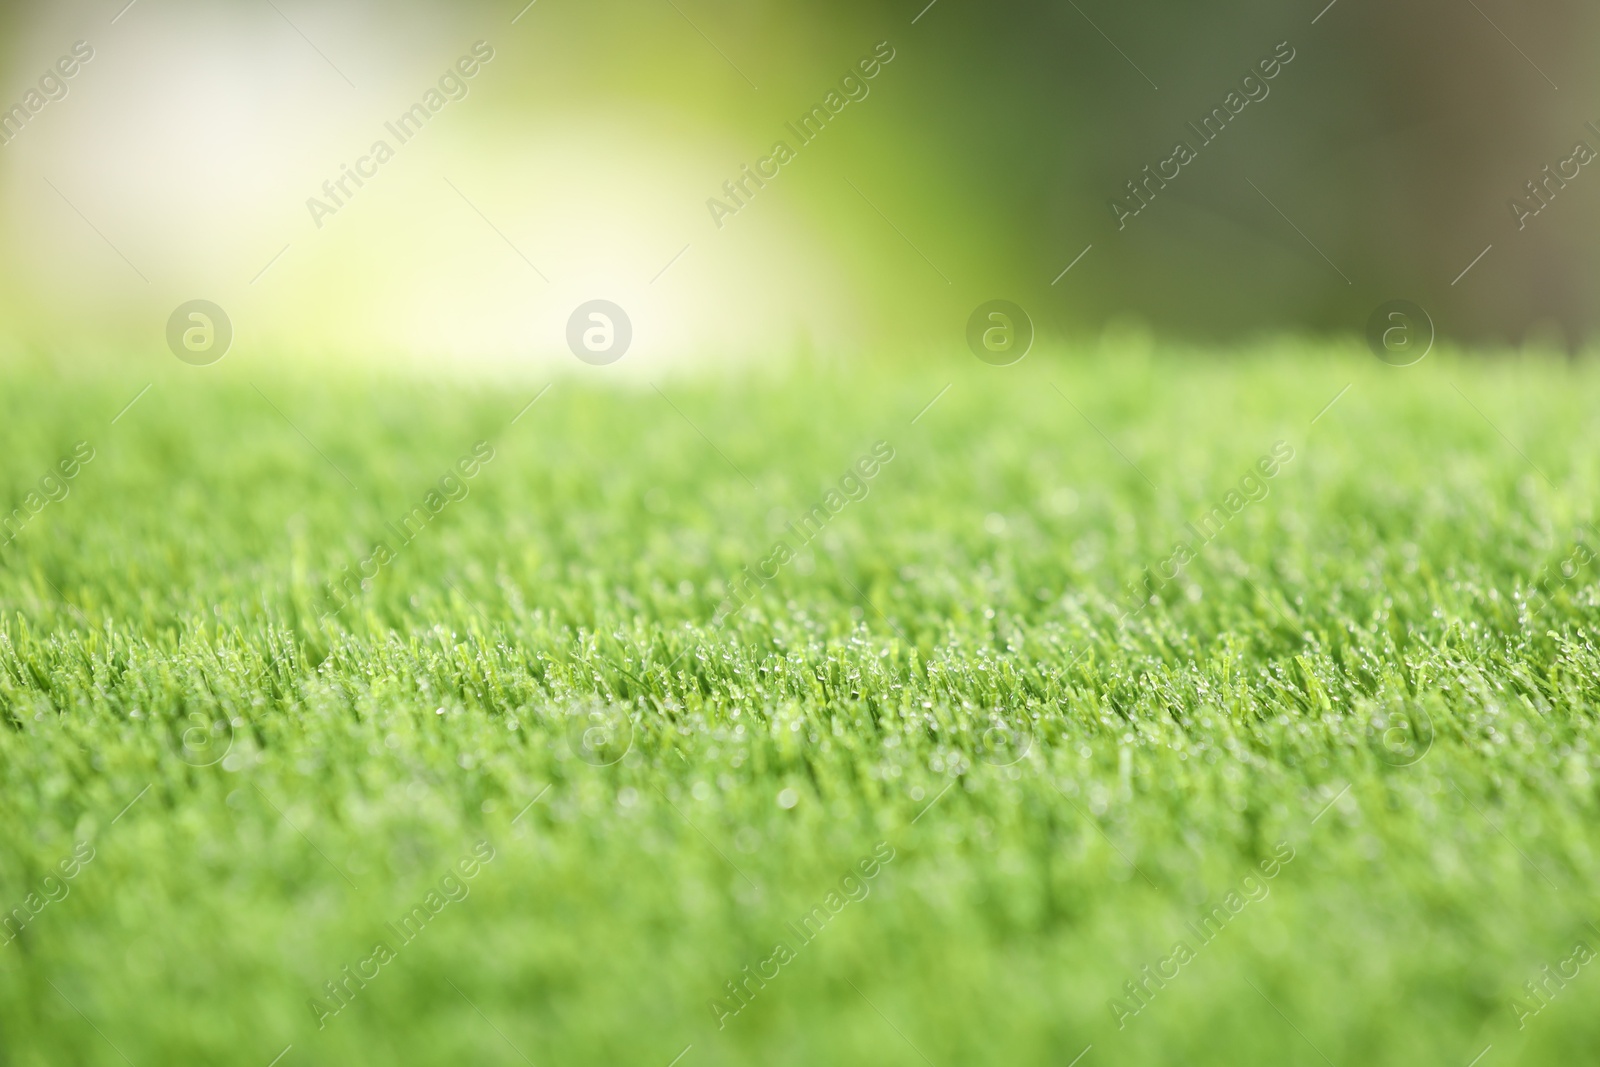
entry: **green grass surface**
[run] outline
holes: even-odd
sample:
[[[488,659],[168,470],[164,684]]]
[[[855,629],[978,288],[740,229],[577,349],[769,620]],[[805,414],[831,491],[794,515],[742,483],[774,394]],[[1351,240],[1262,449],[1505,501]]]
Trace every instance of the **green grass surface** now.
[[[10,369],[0,403],[0,491],[13,509],[82,441],[94,454],[0,554],[0,904],[29,920],[0,950],[0,1060],[10,1065],[216,1063],[363,1063],[607,1063],[704,1065],[1056,1063],[1105,1064],[1440,1064],[1577,1063],[1600,1047],[1599,948],[1594,534],[1600,373],[1587,364],[1476,361],[1440,354],[1404,370],[1343,350],[1280,345],[1243,354],[1152,354],[1133,344],[1001,369],[953,360],[929,370],[824,364],[750,377],[667,378],[625,387],[602,369],[560,379],[513,423],[544,378],[473,385],[276,374],[241,357],[206,370],[164,365],[145,377]],[[879,441],[894,454],[741,611],[721,617],[730,588]],[[1254,493],[1170,580],[1138,581],[1241,482]],[[481,440],[494,452],[407,545],[391,530]],[[389,548],[366,589],[328,590],[382,541]],[[376,975],[336,1002],[323,987],[348,965]],[[420,904],[427,922],[409,943],[391,927]],[[793,929],[815,907],[827,921],[809,942]]]

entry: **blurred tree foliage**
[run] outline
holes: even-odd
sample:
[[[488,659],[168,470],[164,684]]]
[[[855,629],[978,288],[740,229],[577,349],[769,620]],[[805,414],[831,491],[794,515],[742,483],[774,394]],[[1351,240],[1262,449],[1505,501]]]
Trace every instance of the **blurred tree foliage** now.
[[[812,67],[812,85],[851,58],[865,38],[887,37],[901,50],[894,92],[884,92],[877,137],[855,142],[861,161],[923,188],[919,225],[941,225],[961,244],[968,271],[1048,298],[1069,330],[1131,314],[1165,329],[1210,337],[1274,329],[1359,330],[1373,306],[1405,296],[1428,306],[1443,333],[1478,341],[1540,339],[1576,343],[1597,326],[1599,178],[1584,169],[1520,230],[1508,202],[1584,141],[1600,152],[1600,87],[1589,51],[1600,41],[1600,8],[1570,0],[1529,7],[1498,0],[1410,0],[1406,3],[1236,0],[1201,5],[1153,0],[1011,0],[1005,3],[829,0],[799,9],[772,2],[685,2],[687,13],[729,35],[745,69]],[[1200,148],[1191,130],[1258,62],[1287,40],[1296,58],[1234,122],[1119,232],[1109,201],[1183,139]],[[1095,251],[1060,285],[1049,281],[1091,242]],[[1494,248],[1455,285],[1459,273],[1490,244]],[[772,108],[783,98],[782,86],[760,102]]]
[[[1600,42],[1600,7],[1572,0],[1529,6],[1502,0],[1329,0],[1111,3],[1107,0],[816,0],[804,6],[768,0],[617,0],[579,5],[537,4],[513,30],[508,20],[524,0],[361,2],[339,13],[364,33],[350,53],[402,62],[401,24],[425,43],[473,32],[506,39],[518,58],[498,69],[496,146],[528,135],[530,114],[629,114],[679,140],[705,174],[707,195],[755,159],[880,39],[893,43],[895,64],[803,164],[814,173],[783,185],[874,308],[897,327],[955,336],[977,300],[1004,295],[1039,309],[1040,329],[1083,334],[1123,319],[1143,320],[1164,332],[1212,340],[1286,329],[1359,333],[1373,307],[1396,297],[1421,302],[1444,334],[1471,341],[1581,343],[1598,325],[1600,175],[1548,176],[1583,142],[1600,153],[1600,77],[1588,51]],[[1202,147],[1192,128],[1284,43],[1295,57],[1213,142]],[[0,3],[5,84],[20,93],[47,46],[23,47],[24,16],[54,10],[43,3]],[[1153,184],[1150,205],[1120,227],[1111,203],[1184,141],[1198,153],[1173,179]],[[864,206],[848,178],[948,280],[926,269]],[[1512,199],[1542,208],[1519,222]],[[316,14],[315,4],[287,5],[297,17]],[[236,47],[250,47],[244,18]],[[1547,205],[1529,199],[1536,179]],[[1093,245],[1067,277],[1060,272]]]

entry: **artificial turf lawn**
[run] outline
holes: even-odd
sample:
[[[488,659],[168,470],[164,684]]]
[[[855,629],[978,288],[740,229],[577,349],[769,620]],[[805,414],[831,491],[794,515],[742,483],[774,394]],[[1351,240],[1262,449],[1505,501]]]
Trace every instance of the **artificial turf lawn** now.
[[[273,373],[241,357],[202,371],[164,364],[141,378],[11,365],[0,403],[0,500],[29,514],[0,560],[0,904],[28,921],[0,952],[0,1061],[11,1064],[116,1063],[297,1063],[593,1063],[702,1064],[935,1063],[1103,1063],[1461,1064],[1578,1063],[1600,1046],[1597,881],[1595,571],[1596,367],[1530,359],[1487,362],[1438,353],[1404,370],[1343,349],[1283,343],[1240,354],[1153,353],[1135,340],[1069,359],[1038,351],[1016,367],[830,365],[619,384],[603,370],[549,379],[453,382]],[[775,566],[774,544],[882,441],[893,452],[795,557]],[[1220,502],[1227,520],[1150,599],[1130,592],[1145,566],[1173,572],[1174,546]],[[39,483],[84,441],[94,453],[35,516],[26,505]],[[740,611],[720,618],[743,567],[777,573]],[[368,588],[330,596],[328,582],[367,563]],[[420,503],[430,514],[406,545],[393,528]]]

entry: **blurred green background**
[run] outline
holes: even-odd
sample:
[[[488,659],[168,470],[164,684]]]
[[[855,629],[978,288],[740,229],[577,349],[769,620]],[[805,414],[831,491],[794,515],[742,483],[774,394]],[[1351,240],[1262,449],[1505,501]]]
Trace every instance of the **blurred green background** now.
[[[1579,346],[1595,327],[1597,198],[1586,166],[1521,230],[1507,203],[1584,141],[1600,150],[1597,73],[1587,60],[1600,34],[1600,12],[1570,0],[1530,8],[1498,0],[1172,3],[766,2],[711,0],[501,3],[100,0],[6,4],[0,17],[0,108],[11,108],[80,39],[96,54],[0,153],[0,308],[8,341],[67,354],[102,349],[163,359],[162,325],[177,303],[203,296],[229,309],[243,350],[455,360],[561,358],[565,318],[580,301],[605,296],[630,310],[639,362],[700,356],[757,357],[799,345],[854,351],[961,343],[962,324],[978,301],[1005,296],[1029,308],[1043,333],[1074,338],[1124,321],[1203,341],[1285,331],[1359,332],[1373,306],[1397,296],[1421,302],[1444,334],[1469,342]],[[495,58],[336,214],[315,225],[306,204],[481,39]],[[895,57],[794,161],[719,229],[706,205],[882,41]],[[1284,41],[1296,58],[1123,230],[1108,203],[1179,140]]]

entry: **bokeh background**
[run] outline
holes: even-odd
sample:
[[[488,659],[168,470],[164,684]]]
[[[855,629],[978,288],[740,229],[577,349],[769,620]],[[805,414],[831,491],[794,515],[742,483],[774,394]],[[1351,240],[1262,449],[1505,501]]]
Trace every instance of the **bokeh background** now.
[[[165,318],[186,299],[216,300],[234,319],[236,354],[438,361],[565,360],[563,325],[576,304],[598,296],[620,303],[635,320],[635,361],[761,358],[792,350],[958,352],[967,315],[979,301],[1003,296],[1030,309],[1042,334],[1069,339],[1125,327],[1212,344],[1287,331],[1357,335],[1373,307],[1393,297],[1421,302],[1444,335],[1470,344],[1580,348],[1596,327],[1600,178],[1585,167],[1520,231],[1507,202],[1584,140],[1600,151],[1600,72],[1593,63],[1600,9],[1570,0],[1523,6],[1500,0],[1226,2],[811,2],[668,0],[311,3],[304,0],[82,0],[11,3],[0,6],[0,108],[11,108],[80,40],[95,56],[0,152],[0,337],[7,351],[162,360]],[[1296,56],[1218,140],[1120,232],[1107,204],[1284,41]],[[305,202],[358,156],[480,39],[495,59],[320,230]],[[748,206],[718,229],[705,202],[759,157],[882,41],[896,57]]]

